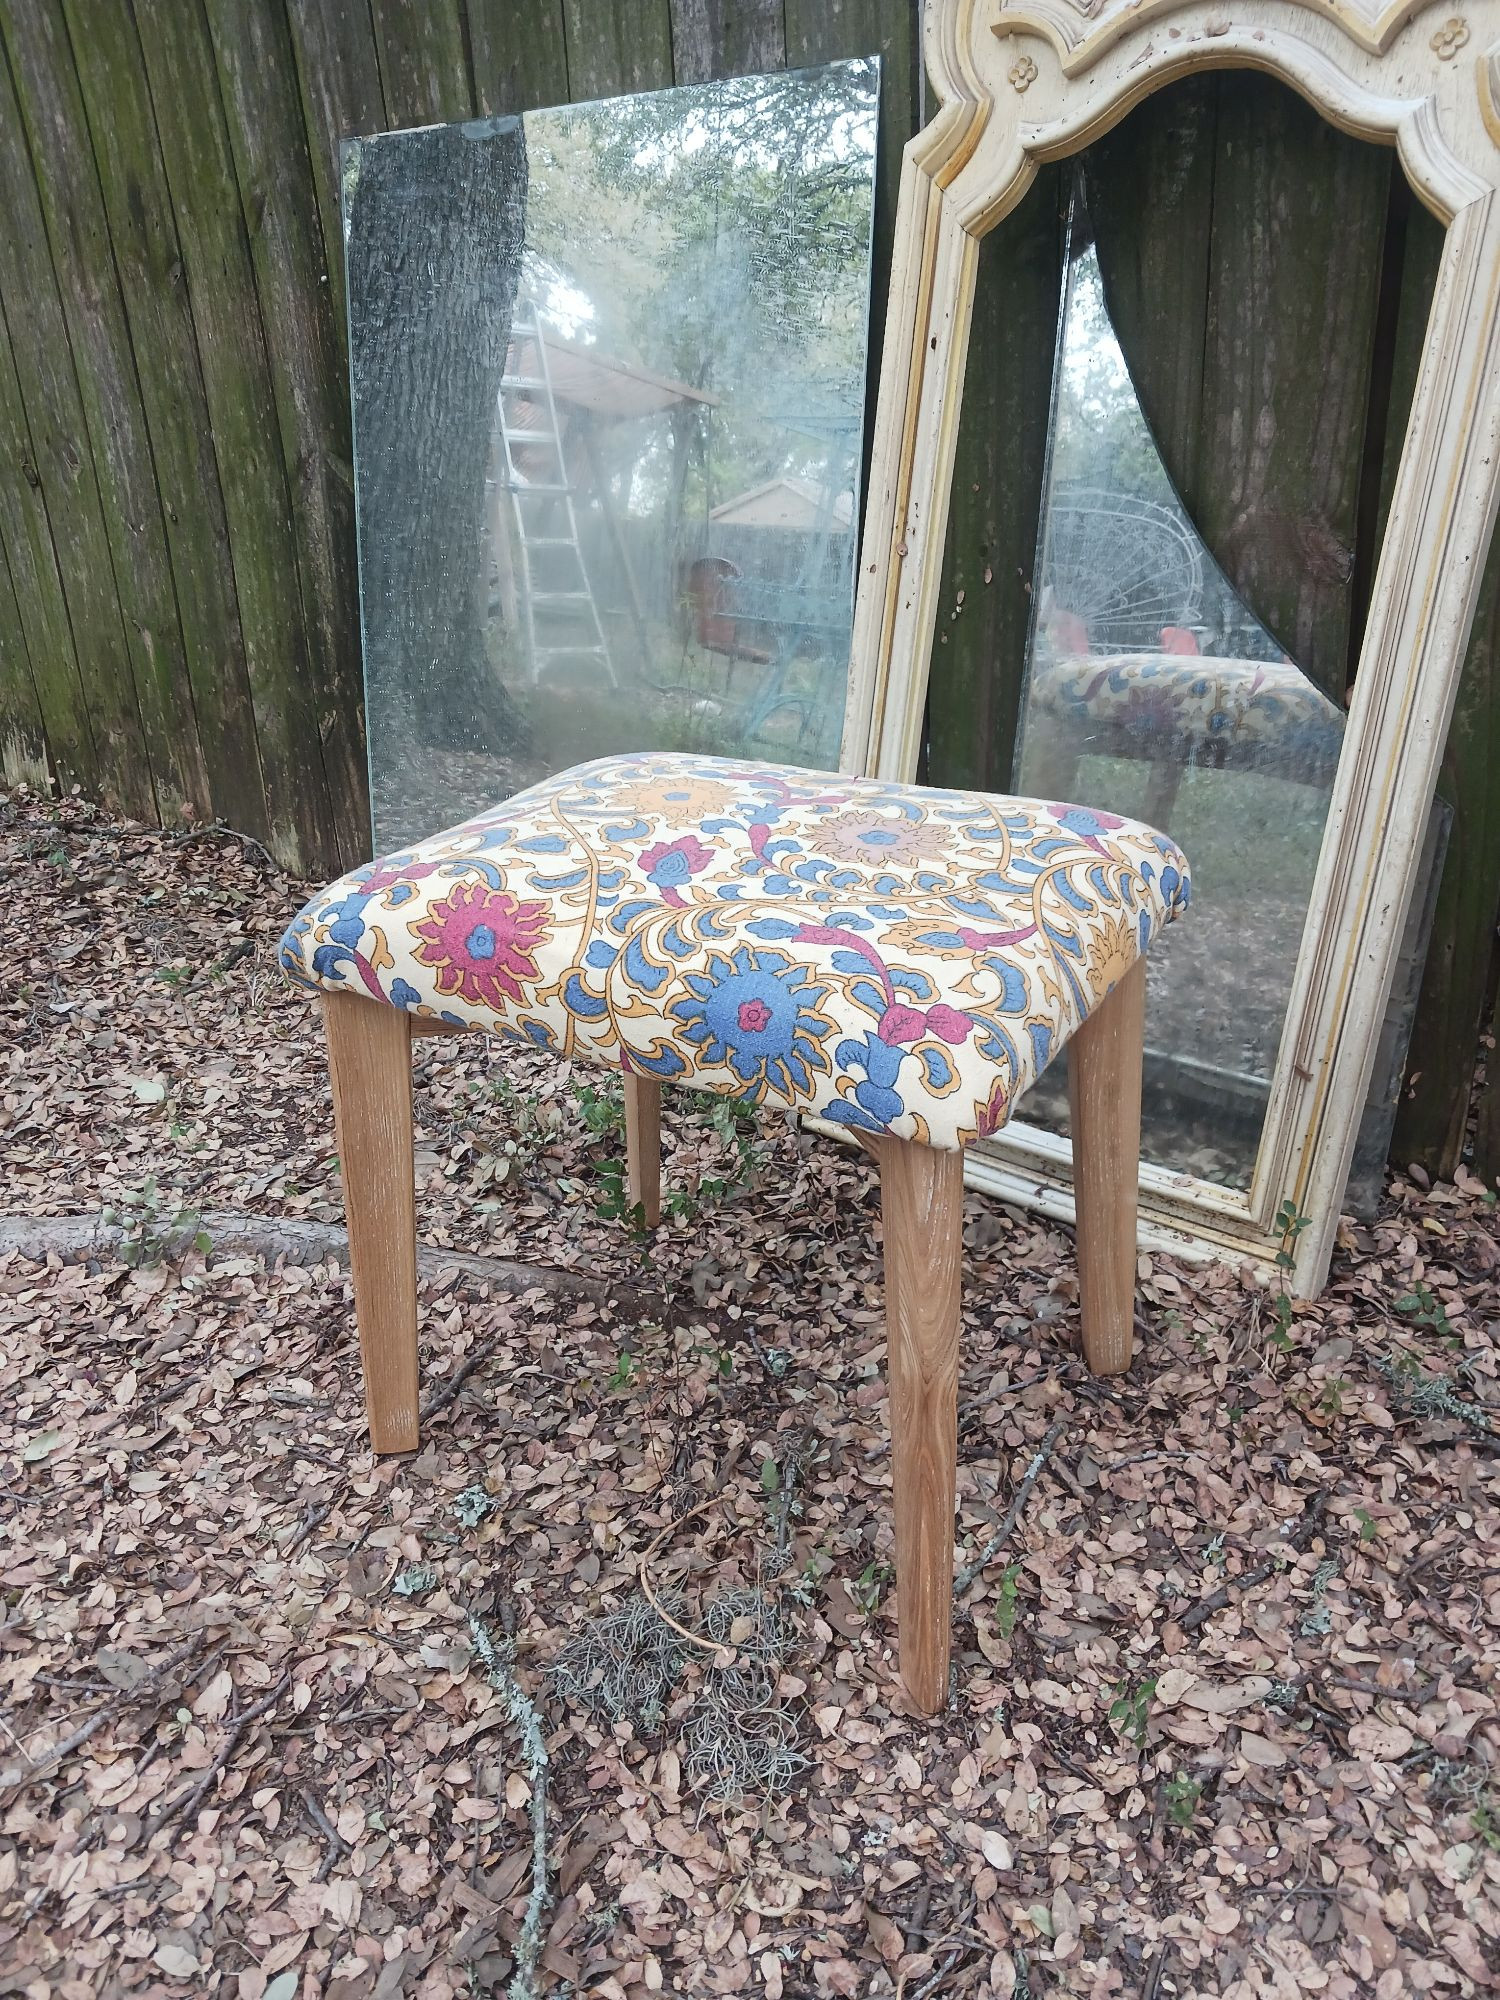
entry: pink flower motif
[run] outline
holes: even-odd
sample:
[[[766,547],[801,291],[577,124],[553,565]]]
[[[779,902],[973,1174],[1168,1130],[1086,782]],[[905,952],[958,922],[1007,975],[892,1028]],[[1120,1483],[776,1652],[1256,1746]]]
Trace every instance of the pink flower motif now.
[[[941,1002],[924,1012],[897,1001],[887,1007],[877,1030],[880,1039],[891,1046],[916,1042],[927,1034],[933,1034],[952,1045],[959,1045],[967,1039],[972,1024],[967,1016]]]
[[[409,885],[423,879],[433,873],[436,864],[408,861],[398,856],[373,863],[357,885],[357,893],[366,895],[383,894],[393,889]]]
[[[713,852],[691,835],[685,835],[669,843],[657,843],[641,852],[639,865],[650,881],[661,890],[667,901],[681,906],[683,900],[678,892],[678,885],[686,883],[693,874],[708,866],[713,859]]]
[[[918,1041],[927,1030],[927,1018],[921,1011],[903,1003],[897,1002],[887,1007],[877,1030],[880,1040],[888,1044],[904,1044]]]
[[[521,981],[539,978],[535,952],[547,933],[549,911],[546,902],[522,903],[507,890],[492,889],[482,882],[458,883],[446,897],[432,904],[425,920],[411,928],[424,941],[413,948],[417,961],[436,970],[435,983],[440,994],[501,1010],[505,1000],[522,1000]]]
[[[926,1018],[928,1029],[944,1041],[955,1046],[960,1045],[968,1038],[972,1025],[967,1015],[942,1003],[938,1003],[928,1010]]]
[[[771,1011],[764,1001],[757,998],[740,1004],[737,1017],[739,1027],[747,1033],[759,1033],[765,1030],[772,1018]]]

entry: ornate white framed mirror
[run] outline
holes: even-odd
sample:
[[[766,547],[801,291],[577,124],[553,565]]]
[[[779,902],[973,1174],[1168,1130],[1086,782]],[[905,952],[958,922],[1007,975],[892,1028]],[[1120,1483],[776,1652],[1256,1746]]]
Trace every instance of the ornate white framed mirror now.
[[[1310,785],[1303,841],[1280,866],[1306,876],[1277,906],[1283,954],[1276,1007],[1255,1023],[1254,1122],[1221,1168],[1201,1152],[1148,1142],[1140,1187],[1143,1238],[1198,1253],[1239,1255],[1263,1266],[1295,1239],[1295,1288],[1310,1296],[1324,1283],[1410,904],[1419,881],[1435,781],[1500,490],[1500,0],[1468,7],[1262,0],[1210,5],[1181,0],[927,0],[925,58],[942,109],[906,151],[843,743],[843,767],[906,780],[919,776],[928,690],[944,618],[943,563],[981,244],[1021,204],[1044,169],[1083,152],[1152,95],[1199,70],[1254,69],[1290,87],[1336,129],[1394,151],[1413,191],[1445,228],[1432,303],[1365,611],[1348,709],[1300,696],[1296,669],[1214,585],[1163,495],[1136,479],[1128,496],[1130,549],[1121,561],[1120,495],[1101,487],[1097,463],[1057,464],[1058,410],[1034,574],[1018,788],[1062,789],[1078,761],[1055,725],[1079,679],[1123,693],[1186,651],[1214,709],[1216,680],[1256,662],[1300,700],[1305,765],[1254,774],[1261,791],[1236,838],[1243,852],[1286,817],[1287,783]],[[1043,1106],[1026,1105],[1001,1135],[971,1150],[971,1178],[1003,1196],[1071,1214],[1071,1147]],[[1058,394],[1095,376],[1076,429],[1099,418],[1101,296],[1075,216],[1058,355]],[[1208,868],[1222,907],[1205,915],[1209,982],[1242,975],[1230,869]],[[1072,602],[1116,561],[1125,597],[1096,612],[1094,634]],[[1158,1038],[1179,1067],[1197,1061],[1180,991]],[[1233,790],[1199,788],[1205,826],[1234,802]],[[1095,789],[1108,778],[1097,729],[1087,741]],[[1294,1239],[1283,1228],[1287,1214],[1308,1218]],[[1144,649],[1125,627],[1145,617]],[[1146,796],[1121,806],[1150,816]]]

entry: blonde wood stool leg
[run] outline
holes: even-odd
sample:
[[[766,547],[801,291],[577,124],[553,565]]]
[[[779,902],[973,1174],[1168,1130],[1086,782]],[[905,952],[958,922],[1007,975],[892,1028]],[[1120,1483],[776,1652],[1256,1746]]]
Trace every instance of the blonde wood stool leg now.
[[[1095,1013],[1078,1029],[1066,1047],[1077,1214],[1077,1251],[1084,1351],[1089,1368],[1095,1374],[1123,1373],[1131,1362],[1137,1249],[1137,1215],[1146,966],[1139,959]]]
[[[660,1129],[661,1088],[655,1079],[628,1072],[624,1076],[627,1146],[627,1197],[630,1207],[641,1206],[647,1227],[655,1228],[661,1221],[661,1152]]]
[[[941,1712],[948,1700],[956,1488],[957,1414],[963,1195],[963,1154],[883,1136],[873,1145],[880,1164],[884,1243],[890,1421],[892,1440],[901,1680],[914,1704],[926,1714]]]
[[[418,1445],[417,1283],[410,1019],[401,1009],[352,996],[330,994],[322,1002],[327,1042],[371,1444],[378,1454],[411,1451]]]

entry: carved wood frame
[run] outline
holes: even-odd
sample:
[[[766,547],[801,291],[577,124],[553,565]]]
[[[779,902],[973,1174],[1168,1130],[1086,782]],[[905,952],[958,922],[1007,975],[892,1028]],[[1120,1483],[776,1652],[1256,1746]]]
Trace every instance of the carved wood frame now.
[[[925,55],[941,109],[904,153],[841,767],[895,779],[914,778],[927,686],[980,239],[1024,197],[1040,163],[1075,154],[1163,84],[1201,68],[1256,68],[1287,82],[1339,128],[1394,147],[1419,197],[1448,227],[1437,286],[1252,1185],[1245,1195],[1148,1164],[1141,1172],[1142,1236],[1192,1253],[1241,1255],[1266,1268],[1279,1244],[1274,1217],[1287,1199],[1312,1219],[1298,1242],[1294,1289],[1313,1297],[1324,1282],[1500,491],[1500,0],[1161,0],[926,0]],[[1073,1214],[1069,1143],[1018,1123],[967,1158],[974,1183],[1065,1217]]]

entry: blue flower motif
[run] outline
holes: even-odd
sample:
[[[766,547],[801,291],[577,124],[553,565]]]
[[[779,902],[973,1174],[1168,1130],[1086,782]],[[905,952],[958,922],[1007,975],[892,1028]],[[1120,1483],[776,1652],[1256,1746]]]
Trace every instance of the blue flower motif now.
[[[682,1024],[682,1037],[695,1045],[705,1065],[728,1065],[737,1077],[760,1093],[770,1089],[787,1098],[812,1089],[811,1071],[829,1069],[821,1044],[833,1026],[817,1009],[828,988],[810,979],[806,967],[793,964],[781,952],[738,946],[729,957],[711,952],[705,972],[686,974],[689,996],[674,1001],[669,1010]]]

